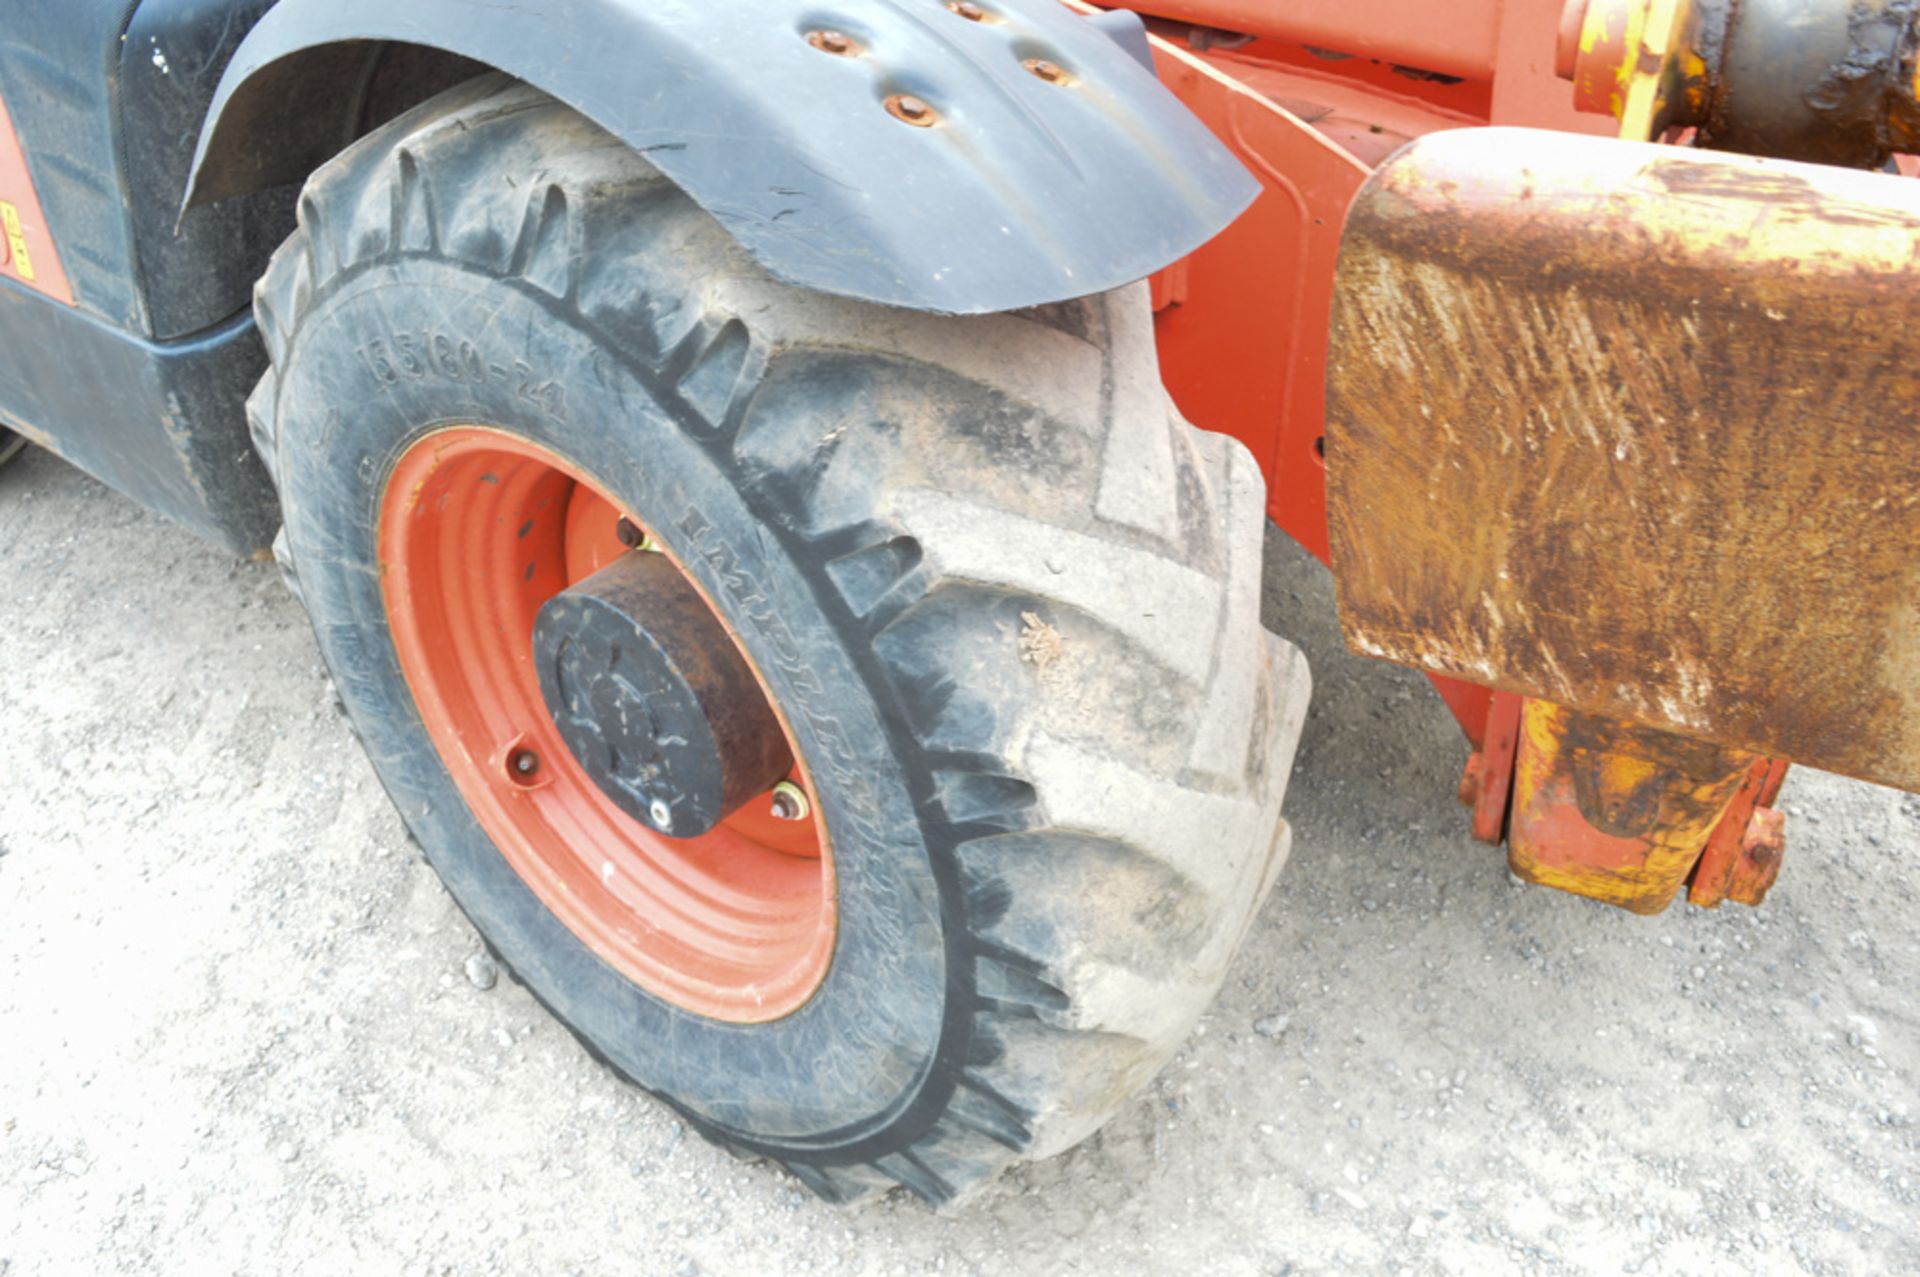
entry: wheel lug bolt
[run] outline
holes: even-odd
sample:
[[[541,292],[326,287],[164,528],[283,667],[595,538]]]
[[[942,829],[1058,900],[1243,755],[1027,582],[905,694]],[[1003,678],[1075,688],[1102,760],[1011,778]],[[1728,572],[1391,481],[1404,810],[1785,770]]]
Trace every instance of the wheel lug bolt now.
[[[533,750],[523,749],[514,753],[510,761],[511,768],[515,775],[521,777],[531,777],[538,772],[540,765],[540,758]]]
[[[670,832],[673,823],[671,807],[664,800],[654,799],[650,804],[648,813],[652,824],[662,832]]]
[[[946,6],[953,13],[969,21],[978,22],[984,21],[986,17],[985,11],[978,5],[968,0],[954,0]]]
[[[797,821],[805,819],[811,814],[811,805],[804,790],[798,785],[790,781],[782,781],[775,787],[772,797],[771,813],[777,819],[785,821]]]
[[[1059,65],[1044,59],[1028,59],[1023,64],[1030,73],[1048,83],[1060,83],[1065,77],[1065,73]]]

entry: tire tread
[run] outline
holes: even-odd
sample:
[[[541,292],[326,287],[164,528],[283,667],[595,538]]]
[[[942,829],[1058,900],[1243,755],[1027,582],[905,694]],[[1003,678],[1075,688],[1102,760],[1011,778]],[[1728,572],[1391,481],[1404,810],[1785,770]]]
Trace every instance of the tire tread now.
[[[257,288],[259,327],[280,364],[327,280],[372,258],[425,253],[459,260],[568,307],[685,402],[687,424],[726,462],[772,526],[810,557],[820,593],[844,613],[849,640],[865,645],[928,776],[928,836],[963,885],[969,1023],[935,1111],[878,1156],[771,1152],[815,1194],[846,1203],[898,1185],[937,1205],[977,1188],[1009,1161],[1072,1144],[1169,1056],[1226,970],[1226,960],[1286,844],[1273,834],[1305,693],[1297,664],[1259,640],[1258,470],[1240,445],[1193,431],[1171,408],[1152,364],[1151,318],[1140,287],[1043,312],[959,320],[904,313],[787,288],[766,278],[721,228],[645,162],[559,103],[500,77],[484,77],[412,111],[352,147],[317,176],[300,203],[300,226]],[[270,370],[249,403],[254,439],[271,471],[277,467],[276,374]],[[1024,645],[1035,618],[1064,637],[1064,665],[1106,673],[1055,677]],[[499,154],[538,158],[538,184],[511,187],[484,161]],[[1088,994],[1119,982],[1144,1003],[1121,1015],[1116,998]],[[1089,677],[1126,695],[1091,696]],[[1102,917],[1104,904],[1153,916]],[[950,619],[958,599],[973,629]]]

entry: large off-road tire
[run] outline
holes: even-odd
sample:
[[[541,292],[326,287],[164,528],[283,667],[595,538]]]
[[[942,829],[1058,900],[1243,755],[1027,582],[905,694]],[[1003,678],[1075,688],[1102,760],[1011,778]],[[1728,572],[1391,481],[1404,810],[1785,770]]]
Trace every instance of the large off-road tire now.
[[[1304,661],[1259,625],[1263,483],[1244,448],[1181,422],[1159,385],[1144,287],[1028,314],[946,319],[836,299],[775,283],[699,208],[619,141],[538,91],[492,76],[447,93],[365,138],[313,178],[297,231],[257,289],[257,315],[274,363],[250,407],[286,515],[280,550],[357,732],[424,853],[501,960],[597,1055],[731,1149],[775,1158],[822,1196],[842,1202],[897,1185],[941,1203],[1007,1165],[1081,1140],[1151,1078],[1206,1006],[1289,845],[1279,810],[1308,694]],[[753,861],[824,919],[819,963],[807,967],[808,932],[779,931],[792,963],[767,966],[772,1016],[754,1012],[752,925],[731,937],[684,931],[688,970],[656,962],[661,931],[684,926],[685,892],[721,891],[686,866],[614,936],[579,926],[573,901],[515,871],[514,778],[495,773],[516,742],[449,733],[449,698],[413,686],[457,665],[468,645],[531,640],[459,612],[575,581],[580,501],[645,529],[723,620],[777,708],[818,805],[823,860]],[[549,760],[533,803],[559,803],[578,778]],[[431,590],[451,639],[436,644],[409,589]],[[645,836],[630,844],[667,861],[678,847]],[[407,538],[446,524],[426,559]],[[546,496],[512,495],[542,465]]]

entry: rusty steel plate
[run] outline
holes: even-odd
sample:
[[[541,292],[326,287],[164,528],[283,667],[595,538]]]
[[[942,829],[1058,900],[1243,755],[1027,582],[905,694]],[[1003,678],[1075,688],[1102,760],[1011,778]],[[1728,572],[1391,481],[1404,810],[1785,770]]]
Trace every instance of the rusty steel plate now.
[[[1920,182],[1877,174],[1524,129],[1476,129],[1431,135],[1396,155],[1369,181],[1351,212],[1338,268],[1330,360],[1327,456],[1333,559],[1346,638],[1357,651],[1583,710],[1909,789],[1920,787]]]

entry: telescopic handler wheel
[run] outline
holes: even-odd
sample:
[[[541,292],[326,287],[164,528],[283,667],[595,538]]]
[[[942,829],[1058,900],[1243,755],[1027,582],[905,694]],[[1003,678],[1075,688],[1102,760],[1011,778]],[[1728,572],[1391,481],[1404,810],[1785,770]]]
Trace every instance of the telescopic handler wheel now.
[[[251,402],[257,442],[283,498],[282,556],[358,734],[426,856],[498,957],[597,1055],[735,1151],[775,1158],[825,1198],[843,1201],[897,1185],[943,1203],[1016,1160],[1060,1150],[1088,1133],[1154,1074],[1203,1008],[1286,850],[1278,812],[1306,699],[1304,663],[1258,624],[1263,495],[1256,465],[1240,446],[1181,423],[1159,386],[1143,287],[1023,315],[946,319],[834,299],[771,281],[699,207],[619,141],[538,91],[491,75],[447,93],[368,136],[315,175],[301,202],[301,224],[258,288],[257,315],[274,363]]]

